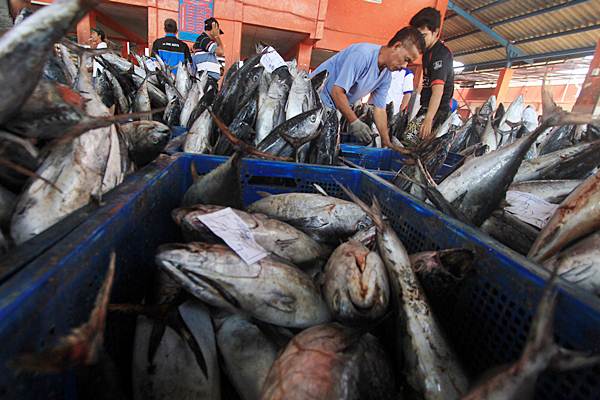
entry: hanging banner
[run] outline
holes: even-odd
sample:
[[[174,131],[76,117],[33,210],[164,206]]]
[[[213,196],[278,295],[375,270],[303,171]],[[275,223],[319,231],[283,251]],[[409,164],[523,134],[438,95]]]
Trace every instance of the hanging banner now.
[[[179,39],[186,41],[194,42],[199,35],[204,31],[204,21],[213,16],[214,8],[214,0],[179,0]]]

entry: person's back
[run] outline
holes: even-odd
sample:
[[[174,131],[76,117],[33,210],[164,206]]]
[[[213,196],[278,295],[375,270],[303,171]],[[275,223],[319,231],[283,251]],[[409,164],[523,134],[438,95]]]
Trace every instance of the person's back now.
[[[176,72],[177,65],[181,62],[192,62],[190,50],[187,44],[177,38],[177,25],[175,21],[171,19],[166,19],[164,25],[165,33],[166,33],[165,37],[156,40],[153,45],[152,50],[152,56],[154,57],[159,56],[165,63],[167,65],[172,68],[173,72]]]

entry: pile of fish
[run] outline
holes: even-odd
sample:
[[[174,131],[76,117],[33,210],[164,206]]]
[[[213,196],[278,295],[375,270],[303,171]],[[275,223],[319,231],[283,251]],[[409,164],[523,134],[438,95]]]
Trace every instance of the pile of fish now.
[[[24,8],[18,24],[0,39],[0,79],[7,92],[1,99],[0,114],[0,255],[14,245],[22,244],[95,199],[100,202],[101,196],[121,183],[125,176],[155,159],[171,138],[171,129],[159,120],[152,120],[151,109],[167,106],[167,99],[157,76],[148,75],[145,70],[106,50],[93,51],[79,47],[62,39],[69,29],[99,1],[89,0],[60,0],[33,13]],[[92,57],[105,67],[94,83],[91,75]]]
[[[436,306],[457,291],[471,271],[475,253],[465,249],[450,249],[409,255],[404,245],[383,215],[376,197],[370,207],[343,186],[350,201],[315,193],[266,194],[243,210],[241,192],[231,189],[240,184],[239,171],[240,156],[235,156],[202,177],[197,177],[186,193],[182,206],[172,211],[172,218],[181,230],[183,241],[159,246],[155,258],[158,268],[153,289],[142,305],[111,305],[113,311],[135,310],[138,315],[134,344],[132,383],[134,399],[194,398],[289,399],[395,399],[409,392],[425,399],[523,399],[522,394],[531,392],[538,375],[551,365],[565,371],[599,362],[597,358],[565,351],[551,340],[555,300],[553,284],[549,286],[532,325],[531,340],[521,359],[508,370],[495,374],[477,384],[469,380],[437,320]],[[251,232],[251,236],[269,255],[249,265],[202,221],[204,217],[236,204],[231,210]]]
[[[600,235],[600,141],[594,134],[595,130],[592,124],[585,126],[580,124],[595,122],[589,117],[564,112],[558,108],[544,90],[544,114],[540,126],[530,124],[524,117],[522,98],[518,98],[505,113],[495,110],[495,98],[491,98],[472,119],[456,132],[454,140],[449,142],[452,152],[483,144],[484,151],[471,153],[460,167],[440,182],[434,182],[430,175],[430,152],[418,158],[415,166],[404,166],[394,183],[418,198],[432,203],[441,211],[468,224],[479,227],[496,239],[550,269],[560,264],[559,275],[600,296],[600,260],[598,251]],[[527,199],[524,204],[513,205],[515,196]],[[494,115],[501,114],[499,122],[494,121]]]
[[[295,62],[289,62],[269,73],[260,62],[268,48],[259,47],[258,52],[245,61],[241,67],[238,62],[228,70],[220,91],[216,94],[214,85],[207,91],[205,77],[198,78],[190,66],[180,65],[177,73],[176,84],[182,96],[170,95],[169,102],[164,118],[170,125],[182,125],[189,131],[177,141],[187,153],[226,155],[231,155],[234,151],[231,141],[222,135],[211,114],[211,110],[237,139],[265,154],[296,161],[330,165],[337,164],[339,134],[337,113],[326,110],[322,107],[318,93],[326,82],[327,72],[322,73],[310,79],[306,71],[298,70]]]

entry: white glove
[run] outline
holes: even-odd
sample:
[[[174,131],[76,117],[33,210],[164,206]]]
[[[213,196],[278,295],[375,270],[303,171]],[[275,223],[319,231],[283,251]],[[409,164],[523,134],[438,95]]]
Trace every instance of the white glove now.
[[[350,133],[354,135],[358,140],[364,143],[370,143],[371,139],[372,131],[367,124],[358,119],[357,119],[349,125]]]

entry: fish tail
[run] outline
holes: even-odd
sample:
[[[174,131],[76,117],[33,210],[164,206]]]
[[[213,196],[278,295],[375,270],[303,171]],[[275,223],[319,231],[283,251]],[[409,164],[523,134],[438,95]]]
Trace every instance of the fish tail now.
[[[365,203],[355,194],[338,181],[334,179],[334,180],[338,185],[351,200],[356,204],[372,219],[375,224],[379,229],[383,229],[383,218],[381,210],[379,203],[375,197],[373,197],[373,204],[371,208]]]

